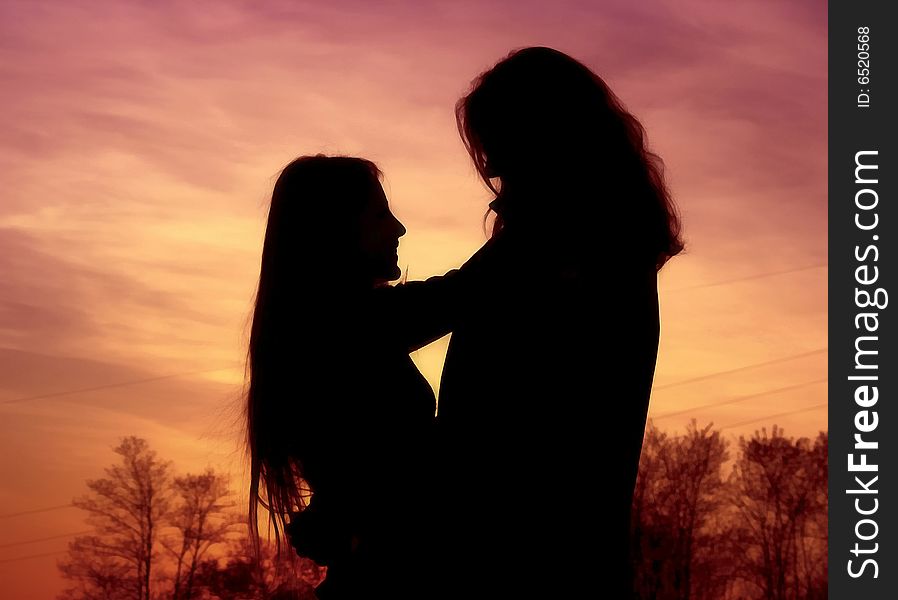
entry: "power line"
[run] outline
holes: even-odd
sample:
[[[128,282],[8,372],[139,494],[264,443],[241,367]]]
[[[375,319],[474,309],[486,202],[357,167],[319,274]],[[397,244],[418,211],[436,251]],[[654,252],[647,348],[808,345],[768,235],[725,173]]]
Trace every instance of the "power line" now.
[[[750,399],[778,393],[811,385],[828,381],[828,377],[815,380],[764,391],[757,393],[717,402],[702,405],[651,417],[653,421],[689,413],[700,410],[719,406],[738,403]]]
[[[11,513],[0,515],[0,519],[12,518],[25,515],[46,512],[68,508],[72,508],[75,506],[71,503],[60,505],[54,506]]]
[[[719,430],[727,429],[763,421],[774,418],[791,415],[818,409],[823,407],[827,407],[829,403],[821,403],[819,404],[813,405],[796,410],[773,414],[758,418],[751,419],[734,423],[720,427]]]
[[[4,544],[0,544],[0,548],[7,548],[47,541],[91,533],[93,530],[84,530],[80,531],[34,539],[11,543]]]
[[[668,293],[678,292],[731,284],[773,276],[792,273],[809,270],[828,267],[828,263],[817,264],[800,267],[762,273],[747,276],[739,278],[700,284],[667,290]]]
[[[222,371],[237,368],[236,366],[179,373],[113,383],[96,386],[46,394],[17,398],[5,400],[0,403],[5,404],[16,403],[35,400],[39,400],[95,391],[141,384],[175,378],[208,373]]]
[[[61,551],[52,552],[30,555],[6,559],[0,559],[0,564],[4,563],[8,563],[50,556],[67,553],[67,550],[63,550]]]
[[[829,348],[823,348],[802,353],[795,354],[759,363],[752,364],[723,371],[715,372],[700,376],[659,386],[653,386],[653,390],[664,389],[705,380],[716,377],[776,364],[827,352]]]

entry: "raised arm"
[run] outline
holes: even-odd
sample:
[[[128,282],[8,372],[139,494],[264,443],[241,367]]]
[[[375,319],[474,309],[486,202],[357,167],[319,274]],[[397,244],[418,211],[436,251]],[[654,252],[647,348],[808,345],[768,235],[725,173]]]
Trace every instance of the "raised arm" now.
[[[458,269],[420,281],[411,281],[393,286],[385,286],[373,290],[369,307],[371,311],[371,322],[377,323],[381,334],[393,336],[397,343],[411,352],[440,338],[453,330],[458,319],[469,310],[479,310],[489,298],[492,285],[518,263],[528,260],[527,254],[516,248],[519,244],[500,233],[488,241]]]
[[[454,269],[444,275],[431,277],[422,281],[414,281],[374,289],[372,295],[372,308],[374,317],[379,323],[381,328],[386,331],[403,347],[411,351],[416,350],[451,332],[461,289],[464,284],[464,277],[459,269]]]
[[[472,307],[478,305],[483,295],[497,275],[506,268],[510,255],[501,241],[494,238],[486,242],[461,268],[452,270],[441,276],[434,276],[422,281],[411,281],[392,286],[386,286],[373,290],[371,308],[374,320],[379,323],[381,331],[389,333],[403,347],[411,351],[421,348],[452,331],[459,316]]]

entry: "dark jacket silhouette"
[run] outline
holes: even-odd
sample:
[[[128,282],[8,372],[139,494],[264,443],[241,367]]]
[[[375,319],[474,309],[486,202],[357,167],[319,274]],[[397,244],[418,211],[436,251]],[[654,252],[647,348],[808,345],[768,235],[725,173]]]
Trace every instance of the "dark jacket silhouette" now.
[[[435,470],[440,492],[435,499],[435,535],[429,550],[437,555],[431,598],[469,598],[626,597],[629,581],[629,518],[659,340],[659,321],[656,266],[652,261],[622,250],[617,257],[594,249],[579,236],[545,233],[544,217],[524,209],[512,210],[498,201],[490,206],[504,218],[505,226],[456,272],[379,292],[384,314],[405,314],[396,333],[413,346],[453,329],[442,377],[437,424],[441,459]]]
[[[306,419],[319,425],[302,437],[305,479],[315,494],[308,508],[294,517],[289,529],[296,552],[329,567],[326,578],[315,592],[321,600],[354,600],[377,597],[421,598],[414,565],[421,555],[418,551],[431,519],[426,510],[433,497],[424,483],[430,479],[435,405],[434,392],[408,356],[408,351],[385,327],[386,323],[369,321],[355,303],[341,308],[342,320],[326,319],[331,341],[312,361],[317,380],[328,383],[311,393],[320,395],[319,401],[307,403]],[[408,575],[398,576],[404,563],[411,569]]]

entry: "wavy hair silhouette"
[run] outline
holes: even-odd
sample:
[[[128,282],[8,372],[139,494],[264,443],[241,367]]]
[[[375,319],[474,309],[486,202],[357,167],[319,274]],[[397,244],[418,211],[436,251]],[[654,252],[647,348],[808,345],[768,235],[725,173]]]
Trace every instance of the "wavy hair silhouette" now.
[[[497,197],[509,196],[517,203],[546,201],[547,197],[564,199],[560,203],[566,217],[564,236],[597,236],[599,246],[615,237],[631,251],[654,261],[656,270],[684,249],[679,215],[665,182],[662,158],[648,149],[645,130],[602,79],[582,63],[561,52],[547,47],[527,47],[513,52],[474,80],[471,91],[455,105],[458,130],[481,178]],[[497,214],[492,233],[503,229],[505,218]],[[545,216],[559,212],[539,205],[533,209]]]

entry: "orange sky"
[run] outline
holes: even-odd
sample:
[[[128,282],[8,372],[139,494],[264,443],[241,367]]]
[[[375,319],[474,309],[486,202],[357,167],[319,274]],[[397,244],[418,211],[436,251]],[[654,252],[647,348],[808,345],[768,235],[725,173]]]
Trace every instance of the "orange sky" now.
[[[242,477],[239,401],[246,323],[257,274],[267,198],[278,169],[298,154],[324,152],[362,155],[380,164],[395,213],[407,227],[399,258],[411,279],[456,267],[485,240],[481,219],[489,196],[473,172],[455,129],[452,107],[474,76],[517,46],[551,45],[585,61],[603,77],[647,127],[651,145],[665,160],[672,189],[683,214],[688,252],[672,261],[661,273],[662,337],[651,410],[664,428],[681,428],[693,417],[738,436],[775,421],[793,435],[813,435],[827,425],[823,407],[796,412],[826,402],[826,8],[815,2],[677,0],[580,2],[341,2],[136,1],[50,2],[4,0],[0,5],[3,92],[0,98],[0,387],[0,515],[66,504],[113,459],[111,448],[123,434],[141,435],[183,471],[212,465]],[[53,555],[16,560],[65,550],[67,538],[19,544],[85,529],[77,510],[65,509],[0,519],[0,588],[8,599],[52,598],[61,587]],[[436,387],[446,340],[416,354],[417,363]]]

